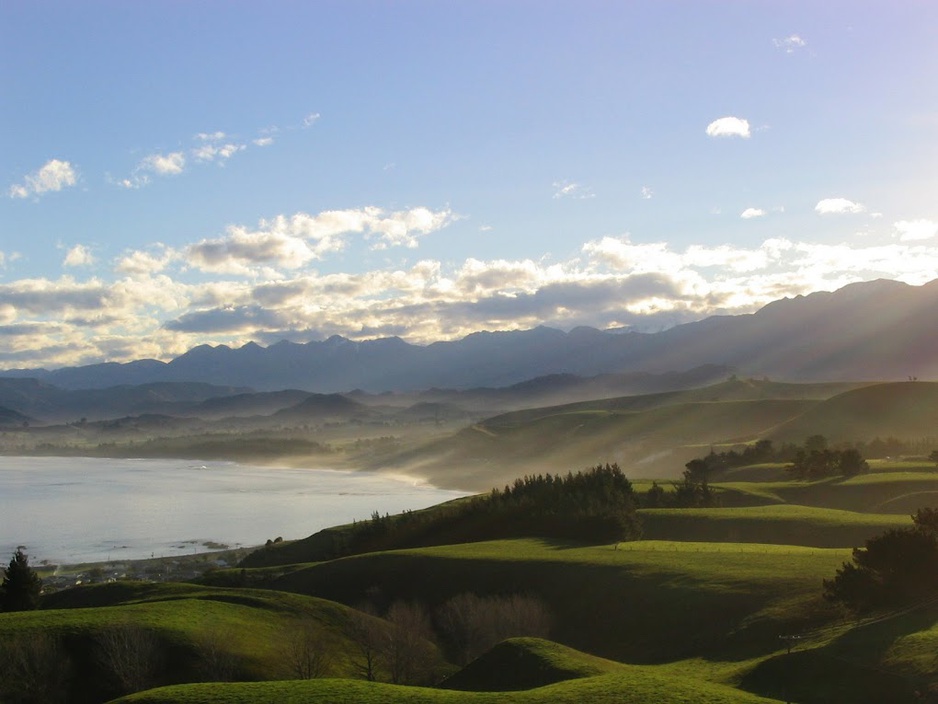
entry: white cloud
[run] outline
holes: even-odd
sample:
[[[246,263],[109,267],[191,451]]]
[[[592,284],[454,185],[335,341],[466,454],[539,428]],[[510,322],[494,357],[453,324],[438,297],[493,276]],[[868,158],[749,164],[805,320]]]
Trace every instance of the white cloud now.
[[[303,122],[303,127],[307,128],[315,124],[320,118],[320,113],[316,112],[311,113],[304,117]]]
[[[450,210],[433,211],[424,207],[389,213],[378,207],[371,206],[356,210],[325,211],[315,215],[297,213],[291,216],[280,215],[268,220],[261,220],[256,230],[234,225],[228,227],[224,237],[204,240],[185,249],[187,260],[196,268],[217,273],[256,274],[257,267],[270,266],[286,269],[297,269],[314,260],[321,260],[325,255],[343,250],[351,234],[361,234],[374,241],[372,249],[385,249],[393,246],[416,247],[419,236],[429,234],[446,226],[458,217]]]
[[[251,142],[256,146],[259,147],[266,147],[271,145],[274,143],[274,139],[268,136],[255,139]]]
[[[706,134],[711,137],[734,137],[749,138],[751,134],[748,120],[732,116],[726,116],[713,121],[706,127]]]
[[[115,181],[118,186],[127,189],[138,189],[148,185],[151,181],[150,174],[165,176],[180,175],[186,168],[186,156],[182,151],[165,154],[154,153],[147,156],[138,163],[129,177]],[[211,134],[205,136],[210,138]]]
[[[743,211],[739,216],[743,219],[750,219],[763,217],[766,215],[766,211],[759,208],[749,207]]]
[[[70,267],[78,267],[89,266],[95,263],[95,258],[89,248],[83,245],[79,244],[69,249],[63,262],[63,266]]]
[[[837,214],[853,214],[865,212],[866,207],[863,205],[844,198],[829,198],[823,199],[816,204],[815,209],[817,213],[822,215]]]
[[[642,199],[652,199],[654,194],[652,189],[646,185],[641,188],[640,194]]]
[[[894,226],[899,235],[900,241],[915,241],[931,239],[938,235],[938,222],[926,219],[918,219],[909,221],[906,220],[895,222]]]
[[[198,161],[215,161],[224,162],[236,153],[246,149],[246,145],[232,143],[218,144],[206,143],[192,150],[193,157]]]
[[[56,159],[52,159],[35,172],[24,177],[24,183],[12,185],[8,194],[12,198],[26,198],[32,195],[39,195],[49,192],[56,192],[68,187],[74,186],[77,182],[77,172],[70,162]]]
[[[173,261],[180,256],[175,250],[158,243],[149,252],[140,250],[128,252],[116,261],[114,268],[118,273],[133,275],[151,275],[161,272]]]
[[[592,189],[581,184],[565,180],[553,182],[554,191],[553,199],[569,198],[580,199],[589,199],[595,197],[592,191]]]
[[[803,38],[796,34],[792,34],[782,39],[774,39],[772,40],[775,47],[782,50],[786,53],[791,54],[800,49],[804,48],[807,43]]]
[[[227,135],[221,131],[217,131],[212,133],[198,133],[195,138],[201,141],[215,142],[223,140]]]
[[[139,165],[140,170],[149,171],[162,176],[169,175],[176,175],[182,173],[185,168],[186,162],[185,155],[181,152],[174,152],[167,154],[153,154],[148,156],[141,161]]]

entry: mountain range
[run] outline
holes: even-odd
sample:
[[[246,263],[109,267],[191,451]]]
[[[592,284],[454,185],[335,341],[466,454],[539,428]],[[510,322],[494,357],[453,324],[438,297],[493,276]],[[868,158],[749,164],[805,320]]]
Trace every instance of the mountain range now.
[[[752,314],[712,317],[654,333],[603,331],[581,326],[567,332],[546,327],[520,331],[475,333],[459,340],[415,346],[395,337],[356,342],[339,336],[303,344],[283,341],[265,348],[252,342],[239,348],[201,345],[166,363],[150,359],[55,369],[22,369],[0,372],[0,377],[29,378],[64,389],[90,389],[171,382],[195,382],[230,388],[226,396],[248,387],[258,391],[294,389],[325,394],[359,389],[370,393],[441,388],[505,387],[539,377],[562,374],[590,377],[640,372],[660,374],[712,365],[731,368],[741,375],[776,378],[788,381],[891,380],[938,377],[938,279],[919,287],[885,279],[848,285],[836,291],[778,300]]]

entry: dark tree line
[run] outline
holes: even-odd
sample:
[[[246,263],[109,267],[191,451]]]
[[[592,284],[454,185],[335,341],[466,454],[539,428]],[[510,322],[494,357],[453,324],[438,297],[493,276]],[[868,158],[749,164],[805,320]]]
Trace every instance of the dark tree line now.
[[[788,443],[776,449],[770,440],[764,439],[740,449],[733,449],[717,453],[712,450],[708,455],[687,462],[682,491],[689,493],[689,484],[695,484],[699,488],[706,485],[710,477],[721,470],[763,463],[787,463],[786,470],[794,477],[800,479],[816,479],[838,475],[847,477],[868,471],[868,465],[860,449],[856,446],[830,447],[827,439],[822,435],[812,435],[806,439],[802,446]]]
[[[613,542],[639,538],[641,531],[636,513],[637,499],[631,483],[617,464],[605,464],[565,475],[537,474],[517,479],[511,484],[482,495],[454,501],[423,511],[408,511],[392,516],[373,513],[370,519],[330,533],[304,558],[312,560],[328,559],[370,551],[520,537],[538,537],[591,542]]]

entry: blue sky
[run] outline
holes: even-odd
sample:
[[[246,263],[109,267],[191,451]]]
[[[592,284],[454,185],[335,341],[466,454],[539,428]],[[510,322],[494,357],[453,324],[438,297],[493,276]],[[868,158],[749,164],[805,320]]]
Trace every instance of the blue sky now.
[[[0,4],[0,369],[173,357],[198,344],[304,341],[340,334],[359,340],[396,334],[417,344],[460,337],[476,330],[585,325],[653,330],[715,314],[750,312],[775,299],[882,277],[920,284],[938,277],[938,10],[933,2],[341,2],[86,2]]]

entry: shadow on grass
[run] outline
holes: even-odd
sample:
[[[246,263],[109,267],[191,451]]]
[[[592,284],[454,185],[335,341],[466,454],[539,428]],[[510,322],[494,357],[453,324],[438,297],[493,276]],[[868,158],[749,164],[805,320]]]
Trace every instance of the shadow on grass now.
[[[824,646],[769,658],[761,663],[744,677],[740,684],[743,689],[766,696],[792,700],[809,704],[901,704],[928,701],[921,696],[935,678],[934,672],[900,671],[883,663],[892,645],[903,637],[931,628],[938,620],[935,609],[923,609],[850,629]]]
[[[768,654],[778,649],[777,634],[799,628],[800,612],[780,611],[777,617],[765,616],[752,626],[746,622],[784,596],[780,587],[749,592],[723,584],[709,585],[682,574],[639,571],[627,565],[597,565],[560,561],[471,559],[421,555],[382,553],[324,563],[291,573],[271,583],[272,588],[320,597],[355,606],[369,601],[380,612],[395,600],[418,601],[433,610],[462,592],[483,596],[519,594],[539,597],[550,609],[552,620],[551,639],[582,651],[621,661],[642,664],[662,663],[692,657],[723,659],[737,655],[741,659]],[[581,546],[563,541],[551,541],[550,547],[561,552]]]

